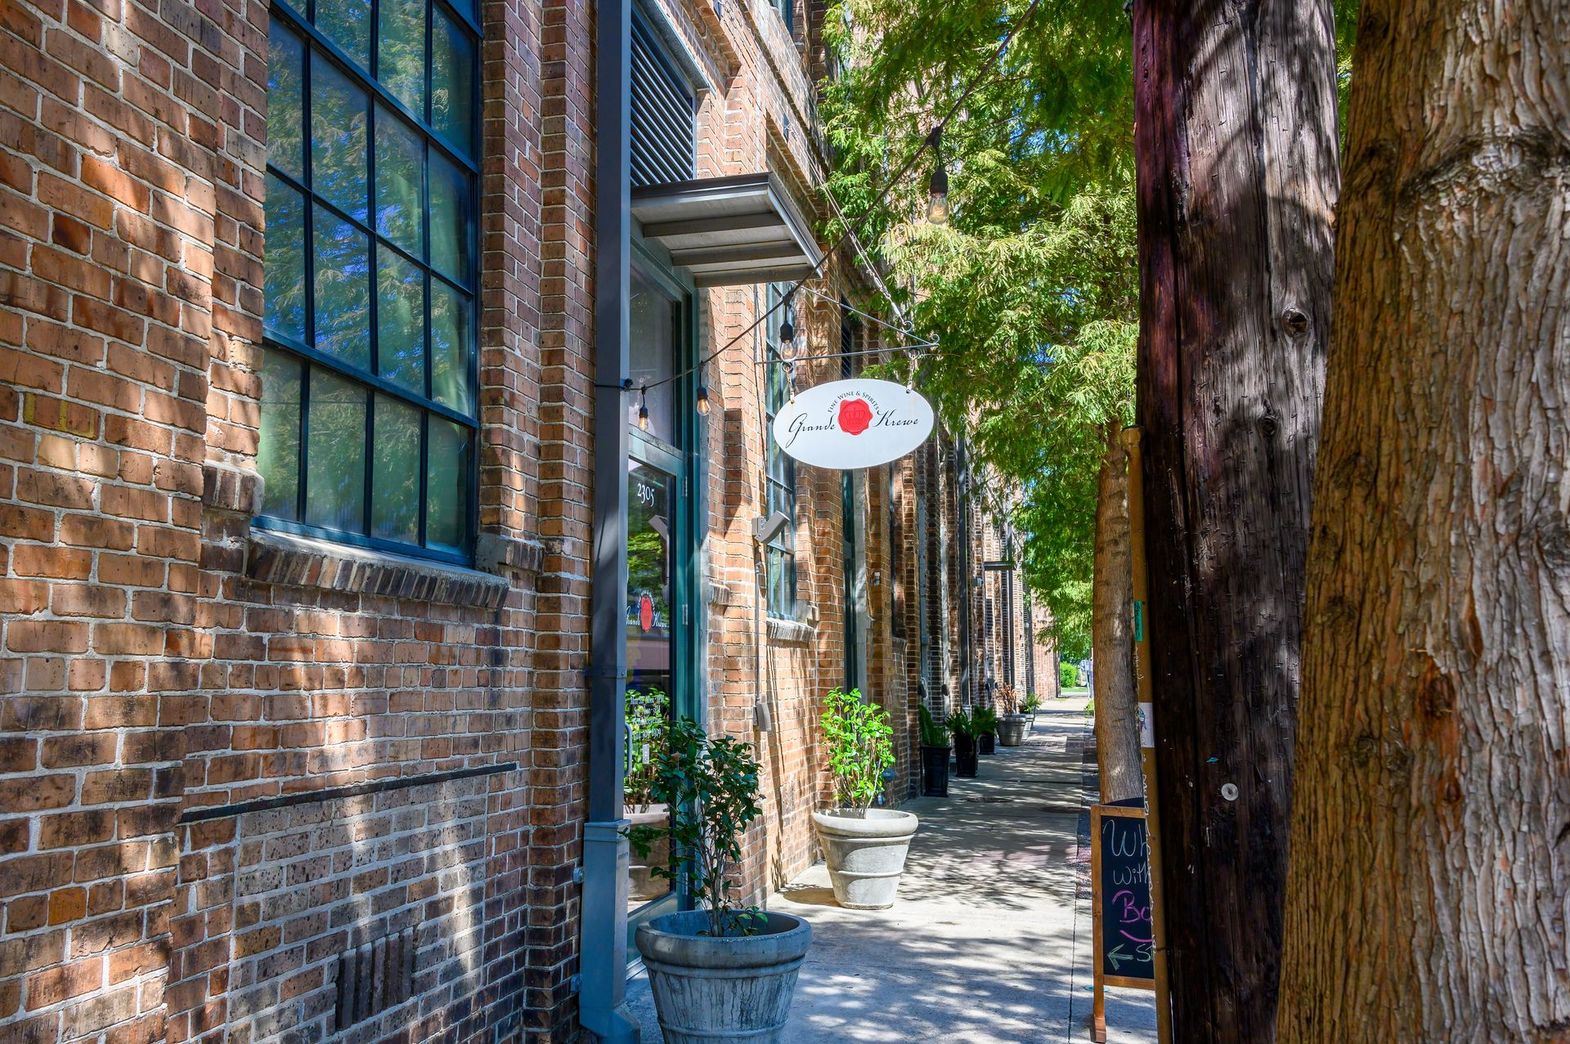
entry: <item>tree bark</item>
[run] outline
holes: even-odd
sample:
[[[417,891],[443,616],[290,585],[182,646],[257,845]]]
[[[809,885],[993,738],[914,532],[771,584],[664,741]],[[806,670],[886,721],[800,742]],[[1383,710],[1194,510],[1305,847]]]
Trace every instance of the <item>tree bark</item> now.
[[[1134,46],[1141,292],[1138,404],[1144,430],[1150,642],[1168,953],[1175,1038],[1184,1041],[1270,1041],[1274,1034],[1310,492],[1330,310],[1333,211],[1337,194],[1335,60],[1330,0],[1135,0]]]
[[[1114,427],[1110,429],[1099,472],[1094,560],[1092,633],[1094,656],[1094,729],[1097,748],[1101,799],[1106,802],[1140,798],[1144,796],[1132,644],[1132,575],[1128,507],[1128,458]]]
[[[1285,1040],[1570,1040],[1570,524],[1570,215],[1570,5],[1542,0],[1510,4],[1385,0],[1365,4],[1358,35],[1327,404],[1310,565],[1297,805],[1294,813],[1280,1025]]]

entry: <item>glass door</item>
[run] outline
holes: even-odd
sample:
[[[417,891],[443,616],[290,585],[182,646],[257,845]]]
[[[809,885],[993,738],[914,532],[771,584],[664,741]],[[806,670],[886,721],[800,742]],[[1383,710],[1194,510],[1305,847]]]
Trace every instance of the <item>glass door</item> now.
[[[636,826],[669,827],[669,810],[653,798],[654,763],[675,717],[697,718],[696,649],[691,602],[696,554],[689,503],[688,452],[695,423],[686,381],[674,379],[690,338],[686,295],[640,267],[633,269],[629,361],[635,391],[629,404],[628,511],[626,525],[628,580],[625,620],[628,672],[623,724],[626,749],[623,815]],[[687,905],[682,890],[654,871],[671,865],[670,844],[658,842],[645,857],[632,852],[628,880],[629,938],[643,920]]]

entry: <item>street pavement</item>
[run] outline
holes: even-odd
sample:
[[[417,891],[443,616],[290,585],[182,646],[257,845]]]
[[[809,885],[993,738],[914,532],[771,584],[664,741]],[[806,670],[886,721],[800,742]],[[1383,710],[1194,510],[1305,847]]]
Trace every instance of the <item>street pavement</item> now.
[[[894,908],[886,911],[848,911],[835,906],[825,867],[816,865],[769,900],[768,908],[796,914],[810,921],[815,937],[799,978],[786,1043],[946,1041],[973,1044],[1090,1040],[1089,1019],[1092,1003],[1092,944],[1087,805],[1094,800],[1094,764],[1083,760],[1086,745],[1093,745],[1083,697],[1047,701],[1024,745],[983,757],[977,780],[951,779],[948,799],[915,799],[900,806],[921,817]],[[1156,1040],[1153,993],[1109,988],[1107,995],[1108,1041],[1126,1044]],[[628,985],[629,1003],[643,1025],[643,1042],[661,1041],[648,984],[641,974]]]

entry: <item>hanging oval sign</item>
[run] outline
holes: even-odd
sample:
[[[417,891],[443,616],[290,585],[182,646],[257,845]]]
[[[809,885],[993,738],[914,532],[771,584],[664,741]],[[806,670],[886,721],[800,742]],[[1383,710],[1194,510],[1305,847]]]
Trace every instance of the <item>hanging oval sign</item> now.
[[[911,452],[925,441],[934,426],[933,408],[922,395],[900,384],[882,380],[852,379],[818,385],[802,391],[781,408],[773,421],[773,434],[778,446],[797,461],[828,469],[855,470],[890,462]]]

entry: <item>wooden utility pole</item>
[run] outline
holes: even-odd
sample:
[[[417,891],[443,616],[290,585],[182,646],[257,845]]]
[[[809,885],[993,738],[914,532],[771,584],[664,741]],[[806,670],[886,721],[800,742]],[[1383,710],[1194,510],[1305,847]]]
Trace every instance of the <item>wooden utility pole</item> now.
[[[1330,316],[1333,216],[1337,193],[1335,58],[1330,0],[1135,0],[1133,23],[1141,294],[1138,405],[1144,435],[1149,577],[1148,621],[1157,752],[1163,898],[1176,1040],[1264,1042],[1274,1035],[1310,492]]]
[[[1564,1041],[1570,1038],[1570,555],[1570,150],[1570,4],[1557,0],[1508,3],[1371,0],[1362,9],[1351,96],[1346,195],[1339,222],[1334,342],[1329,355],[1323,448],[1315,495],[1298,765],[1279,1036],[1286,1041]]]

